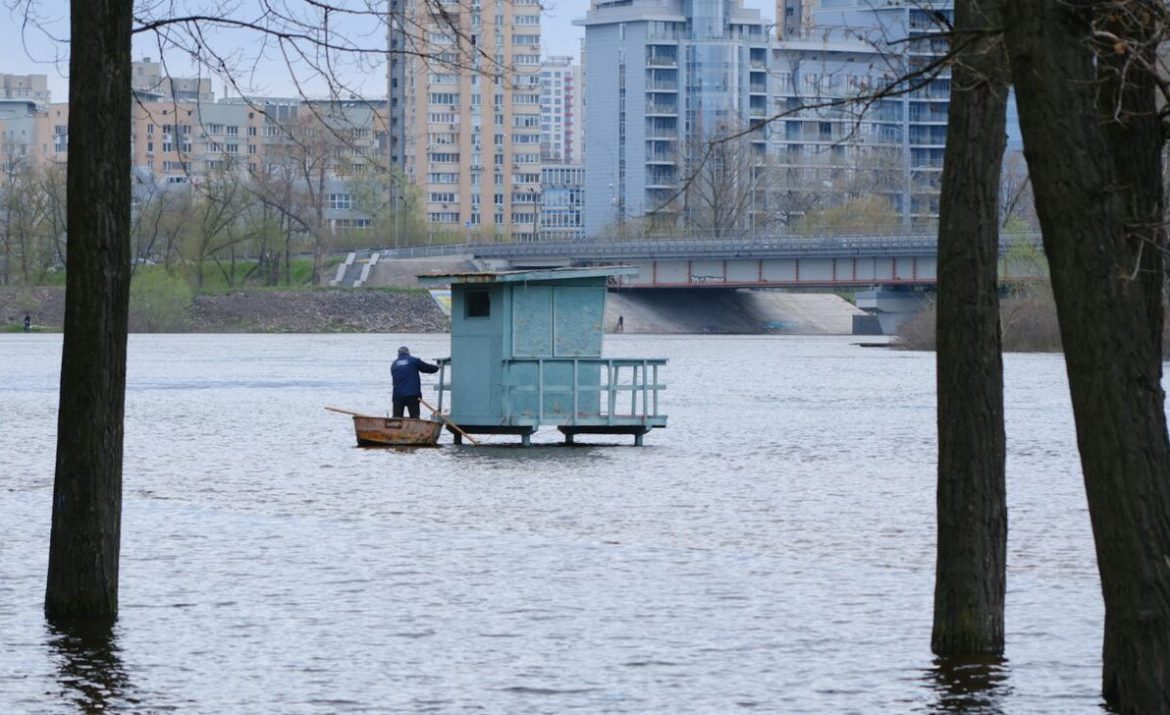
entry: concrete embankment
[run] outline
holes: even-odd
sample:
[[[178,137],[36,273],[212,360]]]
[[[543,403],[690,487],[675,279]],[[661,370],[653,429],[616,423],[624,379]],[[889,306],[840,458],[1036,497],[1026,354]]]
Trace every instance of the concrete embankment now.
[[[634,333],[664,333],[785,334],[808,335],[852,334],[853,316],[866,314],[839,296],[831,294],[789,293],[770,291],[687,289],[654,289],[650,290],[610,292],[607,307],[607,330],[616,331],[620,318],[623,332]]]

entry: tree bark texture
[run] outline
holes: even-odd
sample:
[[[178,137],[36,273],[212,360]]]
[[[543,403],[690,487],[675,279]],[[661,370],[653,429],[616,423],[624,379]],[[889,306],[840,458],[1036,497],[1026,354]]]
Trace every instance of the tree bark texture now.
[[[932,649],[937,655],[999,654],[1003,651],[1007,522],[1003,385],[997,266],[998,258],[998,194],[1006,133],[1005,121],[1009,82],[1007,58],[1000,33],[1000,0],[957,0],[955,7],[956,54],[953,65],[946,154],[941,189],[937,299],[937,372],[938,420],[937,554]]]
[[[72,0],[71,9],[70,109],[71,115],[67,172],[67,281],[55,475],[45,613],[50,620],[81,618],[114,618],[117,612],[126,353],[130,266],[131,0]]]
[[[1152,30],[1160,2],[1038,0],[1004,4],[1005,26],[1023,136],[1055,295],[1104,600],[1103,695],[1121,713],[1170,713],[1170,456],[1161,383],[1161,287],[1165,241],[1162,224],[1161,141],[1155,110],[1153,79],[1142,65],[1153,58],[1154,43],[1142,44]]]

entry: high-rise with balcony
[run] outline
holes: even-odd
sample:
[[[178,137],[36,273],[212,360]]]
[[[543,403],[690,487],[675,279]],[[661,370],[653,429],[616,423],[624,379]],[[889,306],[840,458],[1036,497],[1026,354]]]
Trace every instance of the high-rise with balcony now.
[[[929,229],[937,219],[950,91],[950,69],[922,72],[949,51],[943,24],[951,20],[953,4],[950,0],[889,0],[880,4],[864,0],[822,0],[803,9],[810,19],[801,32],[777,43],[772,63],[777,80],[773,111],[784,116],[772,130],[776,161],[766,200],[771,211],[786,220],[839,201],[846,196],[868,195],[884,197],[906,230]],[[871,97],[863,102],[842,105],[839,101],[855,97]],[[882,88],[897,89],[883,98],[872,98]],[[792,1],[777,0],[778,12]]]
[[[638,231],[668,229],[681,225],[725,225],[729,220],[712,217],[725,202],[695,193],[694,173],[707,169],[722,170],[728,155],[712,161],[708,148],[713,138],[748,130],[767,112],[769,29],[757,11],[744,8],[740,0],[596,0],[585,18],[576,22],[585,27],[585,74],[587,78],[585,226],[586,235],[630,231],[633,220]],[[748,156],[765,150],[765,133],[752,131],[731,148],[734,153]],[[741,192],[752,179],[750,172],[732,172],[718,188]],[[745,212],[729,219],[733,222],[746,221]]]
[[[503,237],[527,240],[535,239],[540,190],[541,142],[540,113],[540,0],[441,0],[437,5],[416,0],[391,0],[389,86],[391,136],[389,152],[417,193],[428,226],[434,234],[459,234],[472,241]]]
[[[553,164],[577,164],[581,162],[582,154],[580,124],[583,110],[581,72],[571,57],[556,56],[545,59],[541,71],[541,127],[542,139],[541,146],[542,162]]]

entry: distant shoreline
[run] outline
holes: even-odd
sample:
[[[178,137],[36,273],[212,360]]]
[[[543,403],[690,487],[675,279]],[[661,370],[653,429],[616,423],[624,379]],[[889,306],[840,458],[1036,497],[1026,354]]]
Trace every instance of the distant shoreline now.
[[[430,293],[417,287],[357,289],[337,288],[300,289],[250,288],[197,295],[189,303],[158,304],[153,312],[131,304],[130,333],[447,333],[451,321]],[[701,292],[659,290],[644,294],[619,291],[609,295],[605,321],[605,332],[654,335],[717,334],[740,335],[851,335],[853,315],[862,312],[838,296],[735,291],[716,296]],[[66,289],[60,286],[16,287],[0,287],[0,332],[21,332],[24,314],[29,314],[35,332],[57,332],[63,328]]]
[[[315,290],[245,289],[220,295],[197,295],[185,313],[163,324],[152,324],[132,311],[129,331],[133,333],[363,333],[369,332],[418,333],[440,333],[449,331],[449,319],[425,290],[386,291],[368,290],[322,289]],[[56,286],[0,287],[0,328],[5,332],[20,332],[26,313],[38,332],[60,332],[64,323],[65,288]]]

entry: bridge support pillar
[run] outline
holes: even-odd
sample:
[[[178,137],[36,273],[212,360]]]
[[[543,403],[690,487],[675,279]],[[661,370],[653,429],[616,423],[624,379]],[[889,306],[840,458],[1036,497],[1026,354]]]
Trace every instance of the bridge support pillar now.
[[[856,306],[876,317],[883,335],[894,335],[902,322],[916,315],[924,306],[925,298],[923,293],[893,288],[877,288],[870,290],[856,292]]]

